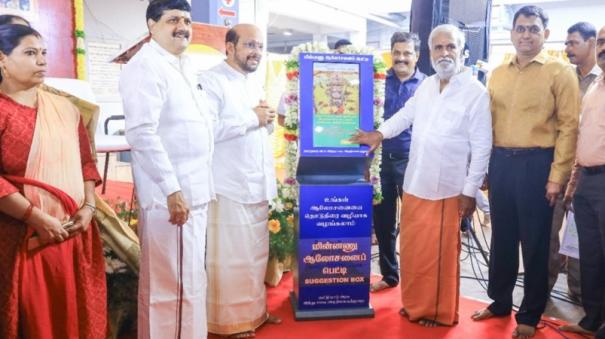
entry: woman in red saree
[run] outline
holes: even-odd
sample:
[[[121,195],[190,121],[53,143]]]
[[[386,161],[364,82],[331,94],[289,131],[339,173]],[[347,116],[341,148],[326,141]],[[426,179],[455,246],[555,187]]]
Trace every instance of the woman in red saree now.
[[[63,98],[37,89],[43,81],[46,69],[45,49],[39,33],[24,25],[2,25],[0,32],[0,338],[104,338],[106,334],[106,289],[102,245],[97,227],[91,222],[95,210],[94,187],[101,181],[90,150],[88,139],[77,109]],[[69,221],[73,222],[72,226],[65,228]],[[32,235],[36,237],[36,241],[31,240]]]

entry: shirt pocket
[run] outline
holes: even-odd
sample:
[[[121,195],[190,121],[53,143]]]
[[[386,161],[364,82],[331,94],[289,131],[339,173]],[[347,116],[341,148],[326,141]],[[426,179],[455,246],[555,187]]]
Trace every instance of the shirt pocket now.
[[[524,77],[517,80],[516,90],[512,92],[511,108],[513,112],[517,113],[538,114],[542,112],[552,112],[554,108],[554,101],[552,93],[549,86],[544,86],[544,78],[540,78],[536,76],[531,79],[527,77]],[[507,98],[502,99],[507,100]]]
[[[467,114],[466,109],[464,106],[457,104],[449,104],[442,109],[437,115],[436,121],[434,121],[435,130],[437,134],[446,136],[451,137],[455,137],[459,135],[463,130],[465,123],[468,119],[466,117]]]

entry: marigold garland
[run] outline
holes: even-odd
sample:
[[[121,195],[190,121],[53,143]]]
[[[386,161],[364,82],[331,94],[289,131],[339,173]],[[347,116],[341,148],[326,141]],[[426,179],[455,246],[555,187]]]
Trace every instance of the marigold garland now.
[[[83,0],[74,0],[73,4],[74,28],[75,49],[74,49],[76,60],[76,73],[77,79],[85,80],[87,78],[86,59],[85,35],[84,30],[84,5]]]

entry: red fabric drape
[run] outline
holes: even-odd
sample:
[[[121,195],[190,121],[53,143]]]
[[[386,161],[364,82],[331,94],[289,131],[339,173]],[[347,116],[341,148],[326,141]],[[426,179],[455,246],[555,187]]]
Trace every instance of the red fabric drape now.
[[[19,286],[19,325],[17,330],[23,338],[105,338],[107,325],[106,320],[106,295],[104,261],[101,243],[96,225],[90,225],[87,232],[58,244],[54,244],[32,251],[27,251],[27,242],[23,243],[17,259]],[[71,197],[55,187],[23,177],[5,175],[4,178],[16,184],[31,185],[44,189],[58,198],[68,214],[74,214],[79,208]],[[8,333],[9,337],[17,337],[19,333]]]
[[[74,338],[105,338],[106,328],[106,291],[103,252],[97,227],[93,225],[83,234],[57,245],[51,245],[30,253],[24,251],[27,227],[20,221],[0,212],[0,338]],[[0,93],[0,174],[22,177],[25,172],[37,115],[36,109],[16,103],[8,97]],[[77,130],[80,140],[80,150],[84,180],[100,181],[84,127],[81,123]],[[15,185],[0,175],[0,198],[20,191],[21,185]]]

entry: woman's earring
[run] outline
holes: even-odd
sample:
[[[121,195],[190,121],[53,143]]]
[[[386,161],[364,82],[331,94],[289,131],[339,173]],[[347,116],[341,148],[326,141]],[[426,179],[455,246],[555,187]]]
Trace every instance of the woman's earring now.
[[[0,75],[2,79],[5,79],[10,78],[10,75],[5,66],[0,66]]]

